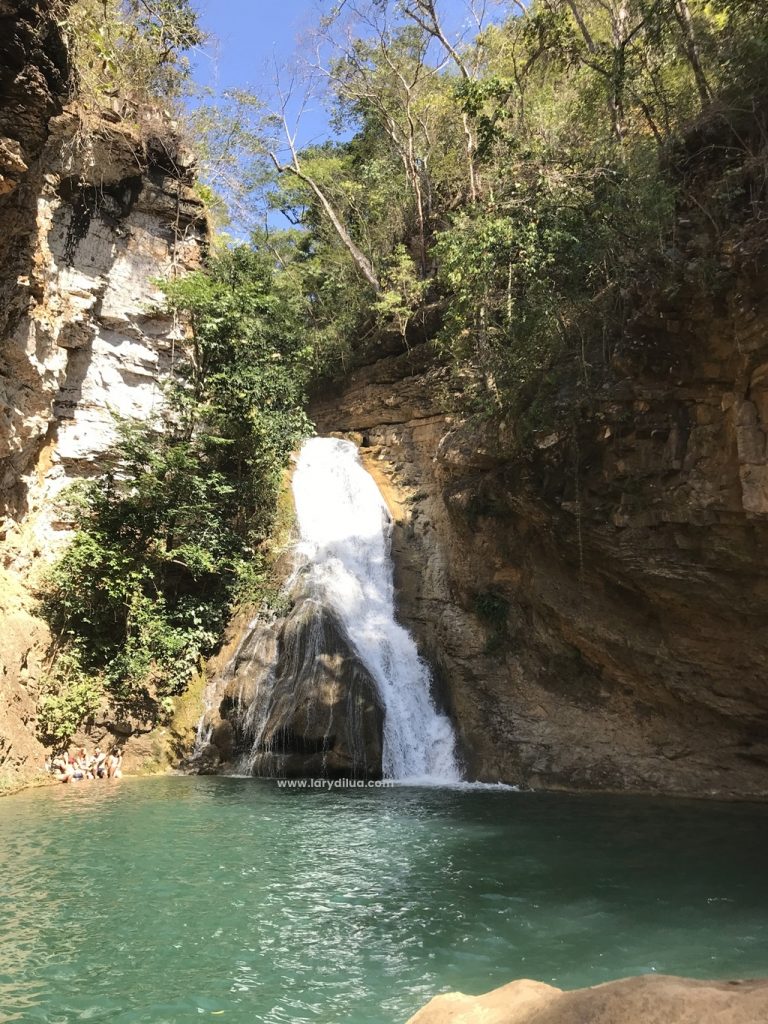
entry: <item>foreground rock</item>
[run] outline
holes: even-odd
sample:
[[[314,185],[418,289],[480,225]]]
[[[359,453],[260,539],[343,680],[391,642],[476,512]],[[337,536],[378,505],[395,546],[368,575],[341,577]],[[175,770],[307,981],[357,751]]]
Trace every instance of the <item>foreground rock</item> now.
[[[709,982],[661,975],[646,975],[579,990],[564,992],[552,986],[529,980],[520,980],[477,997],[451,993],[437,997],[409,1020],[408,1024],[760,1024],[768,1019],[768,981]]]

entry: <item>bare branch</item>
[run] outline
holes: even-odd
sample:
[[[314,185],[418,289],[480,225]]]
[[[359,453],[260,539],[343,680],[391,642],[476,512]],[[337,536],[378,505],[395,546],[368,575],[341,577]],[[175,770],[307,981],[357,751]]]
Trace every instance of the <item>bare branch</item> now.
[[[303,96],[296,123],[296,128],[292,134],[288,124],[287,107],[295,85],[295,75],[292,79],[287,94],[280,89],[278,73],[278,90],[281,100],[281,109],[280,114],[285,140],[291,155],[291,163],[282,163],[274,151],[269,151],[269,156],[279,174],[290,174],[307,186],[315,196],[337,235],[349,253],[360,272],[376,293],[382,289],[372,264],[368,258],[357,245],[325,192],[313,177],[305,172],[301,165],[296,144],[299,122],[308,102],[308,95]]]

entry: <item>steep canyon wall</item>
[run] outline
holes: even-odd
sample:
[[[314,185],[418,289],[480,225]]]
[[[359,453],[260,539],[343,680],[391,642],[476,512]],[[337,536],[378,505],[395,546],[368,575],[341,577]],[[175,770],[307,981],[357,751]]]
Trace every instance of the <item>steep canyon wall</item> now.
[[[381,483],[394,517],[400,615],[416,634],[459,730],[469,777],[535,786],[615,789],[740,797],[768,795],[768,464],[765,457],[768,428],[768,278],[753,258],[727,271],[727,285],[716,293],[694,288],[662,303],[656,295],[627,327],[605,381],[564,431],[541,431],[523,445],[515,419],[479,427],[448,411],[449,373],[430,343],[370,359],[344,381],[318,390],[312,411],[320,433],[343,432],[358,438],[367,466]]]
[[[184,331],[163,311],[156,281],[198,266],[208,236],[203,207],[193,189],[191,161],[168,118],[157,111],[91,114],[70,100],[71,76],[63,31],[47,0],[24,0],[19,4],[0,4],[1,87],[4,99],[0,122],[0,428],[0,616],[0,771],[42,761],[42,750],[34,735],[34,710],[50,639],[34,612],[33,592],[38,571],[67,537],[68,523],[61,521],[56,499],[67,484],[99,473],[115,436],[115,416],[145,421],[162,403],[162,385]]]

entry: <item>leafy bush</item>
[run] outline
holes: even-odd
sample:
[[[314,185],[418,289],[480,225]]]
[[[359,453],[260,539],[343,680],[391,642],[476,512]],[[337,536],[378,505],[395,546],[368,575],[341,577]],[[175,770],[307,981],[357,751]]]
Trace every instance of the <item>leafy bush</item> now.
[[[468,407],[492,414],[524,398],[526,386],[542,378],[564,353],[582,355],[582,338],[619,328],[625,299],[642,275],[647,278],[662,255],[660,242],[671,223],[675,196],[673,187],[663,179],[647,151],[637,151],[632,164],[592,167],[580,163],[575,153],[528,152],[507,179],[498,182],[493,212],[478,208],[456,214],[450,227],[438,235],[435,251],[448,306],[440,341],[462,379]],[[588,384],[588,369],[581,358],[574,371]],[[640,253],[645,264],[637,266]]]
[[[190,73],[186,52],[200,44],[204,38],[196,12],[188,0],[152,0],[151,4],[138,0],[77,0],[64,12],[77,80],[76,85],[78,98],[87,105],[99,107],[118,101],[125,108],[127,104],[137,111],[159,101],[165,109],[173,98],[180,96],[186,88]]]
[[[41,604],[74,672],[101,681],[113,703],[149,707],[161,715],[164,699],[183,691],[201,656],[215,648],[234,600],[263,600],[267,593],[264,546],[274,522],[283,471],[289,455],[309,428],[303,409],[306,358],[293,304],[277,287],[269,260],[261,252],[242,247],[219,254],[208,269],[166,287],[169,304],[191,324],[189,355],[168,387],[168,404],[163,418],[153,424],[120,423],[110,471],[99,479],[80,484],[68,494],[67,508],[77,531],[71,544],[49,571]],[[53,699],[63,702],[59,714],[68,713],[81,691],[67,682]]]
[[[376,300],[374,306],[379,323],[384,327],[394,327],[405,341],[408,327],[415,313],[423,303],[429,283],[419,278],[415,264],[403,244],[398,244],[386,261],[382,281],[383,287]]]
[[[71,650],[58,658],[53,672],[44,683],[42,695],[38,705],[39,732],[49,742],[67,743],[88,716],[97,710],[103,700],[104,692],[100,681],[89,677],[82,671],[77,653]]]

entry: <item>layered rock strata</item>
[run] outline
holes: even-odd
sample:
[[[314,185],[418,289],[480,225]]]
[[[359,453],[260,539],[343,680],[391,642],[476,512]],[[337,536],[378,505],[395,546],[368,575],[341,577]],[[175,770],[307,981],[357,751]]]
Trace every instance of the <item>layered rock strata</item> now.
[[[655,296],[628,326],[611,359],[610,371],[589,402],[574,403],[567,427],[541,429],[526,439],[514,418],[478,427],[456,415],[450,374],[431,344],[412,345],[409,351],[374,354],[342,382],[319,389],[311,409],[320,433],[342,432],[359,440],[367,467],[386,493],[395,522],[394,542],[400,614],[436,671],[443,699],[456,721],[469,777],[534,786],[627,790],[735,797],[768,796],[768,343],[767,279],[750,260],[747,271],[729,270],[728,286],[713,296],[694,288],[663,304]]]
[[[0,555],[4,575],[0,664],[0,771],[42,761],[43,750],[34,737],[34,710],[50,638],[34,614],[33,590],[38,569],[65,541],[69,524],[61,520],[57,499],[68,483],[100,474],[115,436],[116,417],[146,421],[163,405],[163,380],[172,366],[184,331],[163,309],[157,281],[198,266],[208,236],[203,207],[194,191],[191,159],[178,140],[174,124],[158,111],[133,112],[130,121],[113,113],[89,114],[71,102],[67,48],[60,18],[49,0],[22,0],[17,4],[0,3],[0,259]]]

